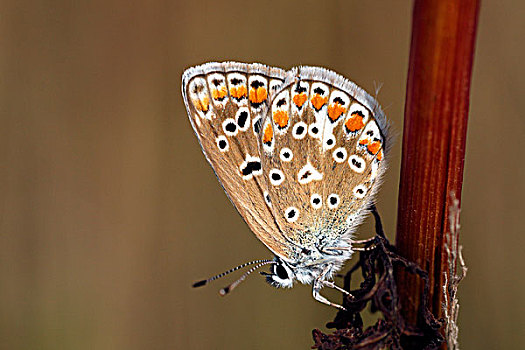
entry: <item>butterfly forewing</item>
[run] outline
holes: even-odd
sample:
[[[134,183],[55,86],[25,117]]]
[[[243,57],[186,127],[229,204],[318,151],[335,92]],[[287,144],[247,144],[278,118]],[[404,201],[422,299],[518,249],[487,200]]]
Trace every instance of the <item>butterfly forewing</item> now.
[[[211,165],[229,198],[255,234],[267,247],[285,260],[289,255],[285,238],[280,232],[275,222],[271,208],[273,204],[268,193],[267,182],[263,177],[260,149],[260,144],[264,139],[260,137],[262,126],[272,95],[284,81],[286,74],[283,70],[258,64],[228,63],[210,63],[188,69],[183,75],[182,90],[190,121],[199,140],[204,154]]]
[[[325,235],[349,235],[360,222],[378,187],[378,182],[386,166],[384,159],[386,121],[375,100],[354,84],[339,75],[321,68],[301,67],[292,70],[286,81],[276,93],[263,124],[263,131],[261,135],[263,171],[272,202],[272,210],[279,229],[300,245],[311,244]]]

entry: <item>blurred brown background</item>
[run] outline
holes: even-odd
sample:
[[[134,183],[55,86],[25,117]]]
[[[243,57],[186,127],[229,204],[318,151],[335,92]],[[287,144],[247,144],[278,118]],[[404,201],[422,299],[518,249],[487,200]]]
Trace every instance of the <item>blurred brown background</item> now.
[[[300,64],[321,65],[340,72],[368,90],[374,92],[374,82],[385,83],[378,97],[397,130],[401,132],[410,38],[411,3],[407,1],[294,1],[286,2],[148,1],[2,1],[0,5],[0,194],[0,349],[307,349],[312,344],[311,330],[331,319],[336,311],[314,301],[307,286],[281,291],[269,287],[260,276],[252,277],[226,299],[216,294],[228,279],[199,290],[190,289],[191,282],[250,259],[271,257],[268,250],[256,240],[230,204],[201,153],[186,116],[180,93],[180,79],[184,68],[212,60],[258,61],[285,68]],[[474,70],[463,201],[461,240],[470,273],[461,286],[460,341],[464,349],[525,348],[523,249],[525,241],[523,228],[525,159],[522,152],[525,146],[524,2],[484,0],[481,9]],[[395,226],[400,154],[400,141],[392,151],[391,167],[377,203],[390,233]],[[368,237],[370,230],[365,224],[361,237]]]

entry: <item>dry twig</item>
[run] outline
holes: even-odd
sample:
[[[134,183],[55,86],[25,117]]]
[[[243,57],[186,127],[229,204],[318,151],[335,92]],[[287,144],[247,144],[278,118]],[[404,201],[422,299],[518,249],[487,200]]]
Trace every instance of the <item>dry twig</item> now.
[[[451,194],[452,204],[449,211],[449,229],[445,236],[445,251],[447,255],[448,270],[443,273],[445,282],[443,286],[444,299],[443,310],[445,321],[445,336],[447,344],[449,350],[458,350],[459,346],[458,339],[459,329],[457,325],[457,319],[459,311],[459,300],[457,295],[458,285],[466,275],[467,269],[462,254],[462,246],[458,245],[460,224],[459,223],[459,214],[460,216],[459,201],[452,192]]]

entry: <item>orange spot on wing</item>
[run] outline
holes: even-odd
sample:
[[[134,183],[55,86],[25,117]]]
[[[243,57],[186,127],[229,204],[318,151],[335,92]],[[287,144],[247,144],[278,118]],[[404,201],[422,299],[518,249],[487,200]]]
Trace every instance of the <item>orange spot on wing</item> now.
[[[268,144],[269,144],[272,142],[273,138],[273,129],[271,125],[272,124],[267,124],[264,130],[263,139],[263,143]]]
[[[353,132],[363,128],[364,124],[363,121],[363,117],[359,115],[356,113],[352,113],[352,114],[347,120],[345,124],[347,130]]]
[[[312,105],[313,105],[316,110],[319,110],[327,103],[328,99],[327,97],[323,97],[318,94],[314,94],[314,95],[311,100]]]
[[[230,95],[234,98],[239,99],[246,96],[247,94],[247,90],[245,86],[242,86],[238,87],[234,87],[230,88]]]
[[[218,100],[224,98],[227,94],[227,88],[224,86],[219,89],[213,89],[212,92],[212,97],[214,100]]]
[[[379,150],[381,147],[381,143],[377,141],[376,142],[372,142],[367,146],[368,150],[371,154],[376,154]]]
[[[293,101],[296,106],[300,108],[306,102],[307,98],[307,97],[305,93],[302,93],[298,94],[293,97]]]
[[[289,118],[288,113],[287,111],[278,110],[273,113],[273,120],[281,129],[287,126]]]
[[[332,103],[328,108],[328,115],[332,121],[336,121],[342,114],[346,112],[346,108],[342,106],[338,103]]]
[[[376,157],[378,161],[381,161],[383,156],[383,154],[382,150],[380,150]]]
[[[209,99],[208,97],[204,97],[199,100],[193,100],[193,103],[196,109],[198,110],[206,113],[209,109]]]
[[[364,145],[368,144],[368,139],[364,139],[359,142],[360,145]]]
[[[253,88],[250,89],[249,98],[252,103],[259,103],[264,102],[267,98],[267,90],[263,87],[258,87],[257,89],[253,89]]]

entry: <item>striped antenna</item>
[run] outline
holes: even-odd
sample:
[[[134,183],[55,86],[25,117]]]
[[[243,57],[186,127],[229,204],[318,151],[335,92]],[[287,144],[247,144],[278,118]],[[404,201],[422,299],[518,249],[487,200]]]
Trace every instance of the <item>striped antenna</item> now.
[[[261,263],[266,264],[270,262],[274,262],[271,260],[264,259],[262,260],[257,260],[245,263],[235,267],[229,270],[214,276],[207,279],[196,282],[191,286],[195,288],[203,286],[214,280],[218,279],[231,273],[237,270],[253,264],[259,264]]]
[[[270,264],[275,264],[276,262],[272,260],[266,260],[253,267],[245,273],[237,280],[229,285],[229,286],[222,288],[219,292],[220,296],[224,296],[230,292],[235,288],[243,281],[247,278],[246,277],[259,268],[265,265]]]

